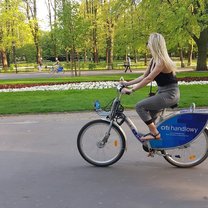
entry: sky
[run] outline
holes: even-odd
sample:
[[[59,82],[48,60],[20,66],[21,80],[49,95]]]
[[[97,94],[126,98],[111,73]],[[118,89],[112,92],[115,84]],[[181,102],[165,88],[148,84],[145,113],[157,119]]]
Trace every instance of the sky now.
[[[48,30],[49,28],[48,13],[47,8],[45,2],[45,0],[37,0],[37,12],[38,18],[40,21],[40,26],[42,30]]]
[[[49,30],[49,25],[48,14],[47,7],[45,1],[46,0],[36,0],[37,4],[37,10],[38,18],[40,21],[40,26],[42,30]],[[76,0],[79,2],[80,2],[80,0]]]

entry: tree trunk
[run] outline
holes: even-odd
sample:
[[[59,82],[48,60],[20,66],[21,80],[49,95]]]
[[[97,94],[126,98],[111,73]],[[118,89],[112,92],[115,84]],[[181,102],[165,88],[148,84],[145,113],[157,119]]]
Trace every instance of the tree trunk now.
[[[184,68],[185,67],[183,55],[183,49],[181,48],[179,48],[180,60],[181,64],[181,68]]]
[[[97,35],[97,4],[92,1],[92,6],[91,6],[93,17],[93,25],[92,34],[93,52],[93,59],[94,63],[98,63],[98,50]]]
[[[106,59],[108,71],[109,70],[113,69],[113,27],[112,20],[107,20],[107,30],[106,45]]]
[[[94,28],[93,31],[93,59],[94,63],[98,63],[98,56],[97,41],[97,28]]]
[[[41,49],[38,43],[36,47],[37,55],[36,54],[37,58],[37,61],[36,59],[37,64],[40,64],[42,61],[41,62],[42,58]]]
[[[78,72],[78,76],[81,76],[80,64],[79,53],[78,51],[76,54],[77,59],[75,60],[77,60]]]
[[[204,71],[208,70],[207,65],[207,56],[208,40],[208,28],[204,29],[200,34],[200,37],[199,38],[196,42],[196,43],[198,47],[198,52],[197,65],[196,70],[199,71]]]
[[[2,65],[4,69],[7,69],[8,67],[7,57],[6,52],[3,48],[1,51],[2,61]]]
[[[71,57],[70,55],[71,63],[71,69],[72,75],[73,75],[77,76],[77,72],[76,59],[76,51],[74,46],[71,50]],[[74,71],[75,73],[76,74],[73,73]]]
[[[15,67],[15,72],[17,73],[18,72],[17,69],[16,54],[16,45],[14,41],[12,41],[12,53],[13,59],[13,63]]]
[[[112,50],[112,41],[111,37],[108,37],[106,41],[107,48],[106,51],[106,56],[107,68],[108,70],[112,70],[113,68],[113,59],[112,55],[113,57],[112,53],[113,55]]]
[[[192,61],[193,49],[193,43],[191,43],[189,44],[188,55],[188,64],[186,65],[191,66],[192,65]]]
[[[138,61],[138,54],[136,49],[134,49],[134,62],[137,63]]]
[[[66,60],[67,63],[69,63],[69,54],[68,50],[65,50]]]
[[[84,53],[84,63],[88,62],[87,61],[87,51],[85,46]]]

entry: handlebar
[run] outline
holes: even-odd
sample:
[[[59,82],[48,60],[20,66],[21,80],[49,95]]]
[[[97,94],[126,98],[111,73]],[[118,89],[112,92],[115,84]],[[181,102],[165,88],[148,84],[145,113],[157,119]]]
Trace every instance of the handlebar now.
[[[118,93],[119,91],[121,94],[121,90],[126,87],[122,84],[120,82],[117,86]],[[120,77],[120,81],[125,81],[123,77]]]
[[[125,86],[121,84],[118,84],[116,87],[119,93],[120,92],[121,94],[121,91],[124,87],[125,89]]]
[[[132,94],[127,92],[123,93],[122,93],[122,89],[126,87],[127,86],[125,86],[122,84],[118,84],[116,88],[117,88],[117,90],[120,94],[125,94],[129,95]]]

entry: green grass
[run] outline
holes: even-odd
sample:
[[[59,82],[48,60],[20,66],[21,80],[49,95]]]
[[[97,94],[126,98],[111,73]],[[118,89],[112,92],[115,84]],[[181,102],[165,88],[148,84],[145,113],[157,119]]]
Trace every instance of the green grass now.
[[[119,80],[121,76],[124,77],[125,80],[129,80],[134,79],[140,75],[142,74],[124,74],[124,73],[113,75],[102,75],[102,72],[100,75],[92,76],[71,77],[61,77],[53,78],[55,77],[45,78],[28,78],[22,79],[0,80],[0,84],[32,84],[37,83],[41,84],[42,83],[54,83],[75,82],[94,81],[110,81]],[[181,77],[179,78],[186,77],[208,77],[208,72],[198,72],[195,71],[191,72],[181,72],[177,73],[177,77]]]
[[[190,106],[190,104],[194,102],[196,105],[196,107],[207,107],[208,109],[208,85],[188,85],[184,86],[180,86],[181,96],[179,108],[180,107],[182,108]]]
[[[13,114],[38,113],[61,112],[84,111],[92,110],[94,101],[98,99],[102,103],[103,107],[105,105],[116,96],[115,89],[107,89],[103,90],[88,90],[80,91],[76,90],[60,91],[45,91],[23,92],[18,92],[0,93],[0,114]],[[25,84],[57,82],[72,82],[95,81],[106,81],[119,80],[120,77],[123,76],[125,80],[130,80],[136,78],[138,74],[128,74],[106,75],[92,76],[72,77],[50,78],[19,79],[17,80],[0,80],[0,84]],[[208,98],[207,94],[208,90],[208,85],[188,85],[186,86],[180,86],[181,93],[181,97],[179,107],[181,108],[185,108],[189,107],[192,102],[195,102],[198,107],[208,107]],[[122,99],[124,107],[131,109],[133,109],[136,103],[147,96],[150,87],[146,87],[129,96],[124,95]],[[177,77],[208,77],[208,72],[179,72]]]
[[[189,72],[179,72],[177,73],[177,77],[181,78],[186,77],[208,77],[208,71],[193,71]]]
[[[42,91],[26,92],[0,93],[0,114],[14,114],[37,113],[62,112],[85,111],[92,110],[94,101],[98,99],[101,103],[102,108],[103,107],[116,96],[115,89],[104,89],[102,90],[86,90],[80,91],[76,90],[60,91]],[[208,86],[202,85],[193,86],[189,85],[190,86],[180,86],[181,94],[181,98],[179,106],[180,108],[184,108],[189,107],[192,102],[195,102],[197,107],[202,106],[200,107],[208,106],[208,99],[207,94],[208,90]],[[150,87],[146,87],[142,89],[129,96],[125,95],[122,98],[122,102],[125,108],[133,109],[136,103],[140,100],[147,96]]]
[[[113,90],[86,90],[82,91],[74,90],[68,91],[40,91],[26,92],[4,93],[0,93],[0,101],[1,99],[0,110],[1,114],[38,113],[57,112],[80,111],[88,110],[92,109],[93,103],[96,99],[100,99],[103,102],[107,101],[112,98]],[[103,93],[106,95],[104,99]]]

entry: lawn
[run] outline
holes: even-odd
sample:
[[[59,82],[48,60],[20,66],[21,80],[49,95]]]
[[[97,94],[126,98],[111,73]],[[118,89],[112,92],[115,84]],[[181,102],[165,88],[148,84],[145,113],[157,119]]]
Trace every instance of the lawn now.
[[[130,74],[132,73],[127,74],[121,73],[122,74],[110,75],[102,75],[90,76],[70,77],[68,76],[64,77],[60,77],[40,78],[31,78],[6,80],[0,80],[0,85],[4,85],[13,84],[11,85],[20,84],[33,84],[54,83],[58,83],[75,82],[94,81],[116,81],[120,79],[120,77],[122,77],[126,80],[129,80],[134,79],[140,75],[142,74]],[[177,77],[179,78],[192,77],[208,77],[208,72],[198,72],[194,71],[192,72],[183,72],[177,73]]]
[[[0,93],[0,115],[7,114],[43,113],[56,112],[62,112],[85,111],[93,110],[93,105],[94,101],[98,99],[102,104],[103,107],[117,95],[115,89],[103,89],[101,90],[77,90],[55,91],[44,91],[22,92],[16,92]],[[125,80],[130,80],[135,78],[139,75],[133,74],[120,74],[116,75],[94,76],[70,77],[50,78],[21,79],[15,80],[0,80],[0,86],[5,85],[29,84],[56,83],[76,82],[91,81],[106,81],[119,80],[120,77],[123,76]],[[195,102],[198,107],[208,107],[208,85],[180,85],[181,95],[181,99],[179,104],[179,108],[185,108],[189,107],[192,102]],[[142,89],[129,96],[125,95],[123,96],[122,101],[124,107],[129,109],[133,109],[136,103],[147,96],[150,87],[146,87]],[[208,77],[208,72],[181,72],[176,76],[180,78],[191,77]]]
[[[44,91],[22,92],[18,92],[0,93],[0,114],[14,114],[37,113],[62,112],[85,111],[93,110],[93,104],[95,100],[100,100],[102,108],[113,99],[116,95],[115,89],[103,89],[101,90],[84,90],[80,91],[78,90],[56,91]],[[189,107],[192,102],[196,102],[195,103],[197,107],[203,107],[208,106],[208,96],[207,98],[208,86],[206,85],[190,85],[186,86],[180,86],[181,94],[181,99],[179,104],[179,108],[185,108]],[[122,100],[123,106],[128,109],[133,109],[136,103],[140,100],[147,96],[150,87],[146,87],[142,89],[129,96],[127,95],[123,95]]]

